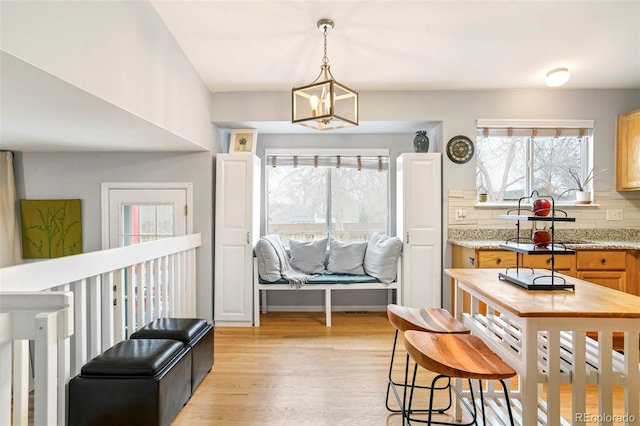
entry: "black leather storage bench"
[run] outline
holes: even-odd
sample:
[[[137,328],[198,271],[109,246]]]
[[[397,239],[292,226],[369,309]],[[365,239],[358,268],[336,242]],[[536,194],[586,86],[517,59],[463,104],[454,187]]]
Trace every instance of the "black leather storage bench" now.
[[[168,426],[191,396],[191,354],[180,341],[166,339],[135,339],[120,342],[93,359],[83,366],[79,375],[69,381],[68,416],[68,424],[73,426],[92,425],[105,425]]]
[[[131,335],[131,339],[171,339],[178,340],[184,343],[186,347],[190,349],[192,353],[192,368],[191,372],[192,392],[194,391],[211,369],[213,365],[213,349],[214,345],[213,334],[213,325],[209,324],[203,319],[177,318],[160,318],[151,322]]]

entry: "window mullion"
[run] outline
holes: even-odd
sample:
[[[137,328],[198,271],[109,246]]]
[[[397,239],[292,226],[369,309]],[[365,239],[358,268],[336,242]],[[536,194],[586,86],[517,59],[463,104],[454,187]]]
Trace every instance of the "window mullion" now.
[[[531,194],[533,186],[533,177],[534,175],[533,170],[535,157],[534,148],[534,138],[526,138],[526,153],[527,157],[526,162],[527,167],[526,168],[525,193],[525,195]]]
[[[330,167],[326,169],[327,176],[326,183],[327,181],[326,188],[326,200],[327,198],[326,207],[326,225],[327,237],[330,238],[332,234],[331,218],[332,216],[332,208],[331,185],[331,181],[332,176]]]

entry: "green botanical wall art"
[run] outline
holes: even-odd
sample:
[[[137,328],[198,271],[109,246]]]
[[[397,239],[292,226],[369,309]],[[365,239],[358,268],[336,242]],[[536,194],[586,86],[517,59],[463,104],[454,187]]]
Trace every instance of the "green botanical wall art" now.
[[[53,258],[82,253],[82,235],[81,206],[80,199],[54,200],[29,200],[21,199],[20,203],[21,213],[22,249],[24,259],[41,258]]]

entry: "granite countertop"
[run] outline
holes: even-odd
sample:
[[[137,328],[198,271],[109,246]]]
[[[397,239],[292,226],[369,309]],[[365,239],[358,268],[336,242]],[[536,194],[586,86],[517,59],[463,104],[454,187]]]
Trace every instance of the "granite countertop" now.
[[[565,243],[565,245],[568,249],[577,250],[595,250],[599,249],[618,250],[640,250],[640,242],[624,241],[611,241],[597,240],[593,241],[583,240],[577,244]],[[499,245],[505,243],[505,240],[460,240],[448,239],[449,243],[472,249],[500,249]]]
[[[567,248],[574,250],[640,250],[640,229],[565,229],[556,231],[555,241],[564,243]],[[506,240],[515,236],[513,230],[497,229],[454,229],[448,230],[448,243],[472,249],[499,249],[499,244],[504,244]]]

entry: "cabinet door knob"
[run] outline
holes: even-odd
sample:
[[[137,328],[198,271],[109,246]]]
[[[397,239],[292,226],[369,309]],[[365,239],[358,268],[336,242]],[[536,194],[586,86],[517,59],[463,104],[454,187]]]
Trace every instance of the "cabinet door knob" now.
[[[605,265],[604,264],[606,263],[606,259],[602,258],[604,259],[601,259],[600,263],[601,261],[601,264]]]
[[[546,263],[547,265],[551,263],[551,258],[548,258],[546,261]]]
[[[499,258],[496,259],[496,264],[500,265],[499,264],[501,263],[501,259]]]

